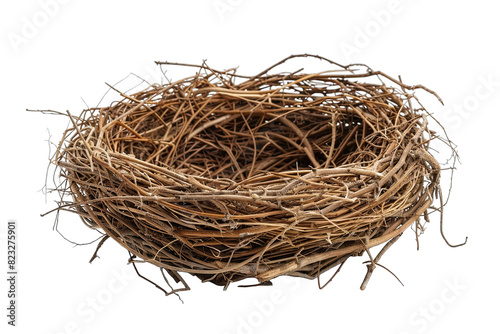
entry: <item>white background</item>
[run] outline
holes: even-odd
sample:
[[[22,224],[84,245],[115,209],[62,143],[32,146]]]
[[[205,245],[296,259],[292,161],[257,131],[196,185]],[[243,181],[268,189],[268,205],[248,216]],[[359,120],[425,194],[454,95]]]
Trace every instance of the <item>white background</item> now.
[[[8,218],[19,221],[19,294],[18,327],[6,326],[7,280],[0,281],[1,333],[195,333],[317,333],[498,333],[499,294],[498,283],[498,157],[497,153],[500,95],[500,80],[498,36],[500,21],[493,1],[312,1],[214,0],[200,1],[86,1],[26,0],[1,3],[1,104],[2,186],[0,206],[2,268],[6,267],[5,231]],[[184,305],[174,296],[164,297],[160,291],[138,277],[126,263],[128,254],[111,240],[105,243],[93,265],[88,263],[96,245],[74,247],[53,230],[54,214],[41,218],[40,214],[55,207],[53,195],[43,195],[50,140],[56,143],[67,124],[66,118],[26,112],[25,108],[79,112],[87,106],[95,106],[107,90],[106,82],[114,84],[132,72],[151,81],[161,81],[161,74],[152,61],[165,60],[198,64],[205,58],[212,67],[221,69],[238,66],[243,74],[254,74],[292,53],[316,53],[341,63],[362,62],[394,76],[400,75],[407,84],[423,84],[438,92],[445,102],[445,107],[423,92],[418,92],[428,110],[434,113],[458,147],[462,163],[456,171],[451,198],[445,212],[445,232],[450,242],[459,243],[468,235],[469,241],[465,247],[450,249],[440,236],[438,216],[432,216],[417,252],[414,234],[409,230],[381,260],[405,283],[403,288],[385,269],[377,268],[366,291],[358,290],[365,272],[364,257],[349,260],[332,284],[319,291],[316,281],[277,279],[274,286],[248,289],[231,286],[227,291],[184,274],[193,291],[182,293]],[[59,230],[69,239],[82,243],[97,237],[75,215],[61,215]],[[166,76],[175,79],[187,73],[170,72]],[[443,163],[448,156],[445,151],[435,155]],[[125,84],[131,86],[140,80],[130,76]]]

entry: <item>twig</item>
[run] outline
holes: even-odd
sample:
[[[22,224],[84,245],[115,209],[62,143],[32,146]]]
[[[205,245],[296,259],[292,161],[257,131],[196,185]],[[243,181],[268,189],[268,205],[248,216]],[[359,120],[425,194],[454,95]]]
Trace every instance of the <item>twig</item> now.
[[[367,264],[367,272],[363,281],[360,288],[361,290],[365,290],[366,287],[377,265],[378,265],[389,271],[392,274],[388,269],[379,264],[378,263],[380,259],[384,254],[401,236],[402,235],[398,235],[392,239],[384,245],[384,246],[375,258],[370,261],[370,264]],[[398,280],[399,282],[399,278],[393,274]]]

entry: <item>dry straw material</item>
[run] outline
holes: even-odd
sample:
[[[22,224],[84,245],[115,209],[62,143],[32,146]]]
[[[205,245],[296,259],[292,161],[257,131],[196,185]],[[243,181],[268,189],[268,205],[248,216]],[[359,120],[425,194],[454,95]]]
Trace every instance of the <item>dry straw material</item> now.
[[[89,227],[103,231],[105,235],[100,244],[110,237],[129,251],[134,264],[141,259],[157,266],[177,280],[185,283],[179,272],[190,273],[203,280],[227,287],[231,283],[247,278],[256,278],[262,285],[281,275],[316,278],[329,269],[343,264],[348,258],[368,252],[370,260],[363,288],[381,256],[404,231],[414,224],[418,235],[421,217],[427,219],[429,211],[442,210],[442,199],[436,207],[432,206],[434,199],[440,198],[440,165],[429,152],[429,144],[438,136],[428,128],[429,115],[413,95],[418,88],[438,96],[423,86],[407,86],[399,80],[361,65],[342,66],[319,56],[293,55],[253,77],[240,75],[235,70],[217,71],[204,64],[199,66],[161,62],[162,66],[193,66],[194,76],[166,84],[155,85],[133,94],[120,93],[123,99],[107,107],[87,109],[78,117],[69,115],[72,125],[65,133],[52,162],[58,167],[65,182],[59,189],[63,195],[70,194],[72,199],[60,203],[58,209],[76,212]],[[304,59],[322,59],[326,67],[325,72],[305,74],[301,71],[272,74],[276,67],[293,58]],[[371,257],[369,248],[385,244],[378,257]]]

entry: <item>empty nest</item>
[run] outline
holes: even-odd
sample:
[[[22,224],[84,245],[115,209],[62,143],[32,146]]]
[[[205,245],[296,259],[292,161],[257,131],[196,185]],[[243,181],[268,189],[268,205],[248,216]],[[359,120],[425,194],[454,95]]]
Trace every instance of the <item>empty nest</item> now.
[[[256,278],[262,285],[281,275],[314,278],[375,246],[385,244],[378,257],[370,257],[364,288],[381,255],[413,223],[417,232],[422,228],[420,218],[427,218],[434,199],[440,198],[440,165],[429,152],[429,144],[438,136],[428,128],[429,115],[414,96],[415,90],[422,89],[438,96],[423,86],[407,86],[399,80],[364,66],[342,66],[319,56],[301,55],[289,57],[255,76],[240,76],[235,70],[217,71],[204,64],[197,66],[193,76],[163,85],[155,84],[134,94],[121,94],[122,100],[109,106],[84,110],[80,117],[70,116],[72,125],[65,133],[52,162],[58,167],[66,183],[58,189],[64,194],[70,193],[72,197],[57,208],[76,212],[88,226],[106,233],[100,244],[110,237],[130,252],[132,263],[138,257],[159,267],[178,281],[185,283],[178,272],[187,272],[203,280],[227,287],[231,283],[247,278]],[[307,74],[299,72],[270,74],[273,69],[290,59],[309,56],[325,60],[329,66],[325,72]],[[442,200],[436,210],[442,210]]]

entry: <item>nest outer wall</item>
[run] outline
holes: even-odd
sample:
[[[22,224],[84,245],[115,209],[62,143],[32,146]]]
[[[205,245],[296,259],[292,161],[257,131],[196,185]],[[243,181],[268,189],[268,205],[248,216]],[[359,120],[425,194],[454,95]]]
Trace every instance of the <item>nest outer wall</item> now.
[[[70,203],[61,203],[59,208],[76,212],[89,227],[99,229],[134,255],[163,269],[179,280],[178,272],[186,272],[223,287],[248,277],[264,283],[282,275],[316,278],[324,272],[378,245],[390,245],[414,222],[418,231],[420,217],[426,218],[434,199],[439,197],[440,165],[429,152],[430,142],[437,137],[428,127],[428,114],[413,95],[416,88],[431,91],[422,86],[408,86],[389,76],[366,67],[345,67],[315,55],[328,63],[326,71],[319,73],[270,73],[276,66],[299,56],[291,56],[255,76],[241,76],[235,70],[219,71],[202,64],[193,76],[169,84],[155,85],[131,95],[120,93],[123,99],[107,107],[86,109],[77,117],[70,115],[72,126],[65,132],[53,161],[66,181],[59,191],[72,193]],[[377,263],[370,254],[369,273]]]

